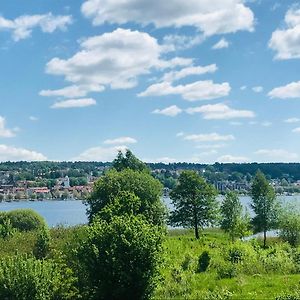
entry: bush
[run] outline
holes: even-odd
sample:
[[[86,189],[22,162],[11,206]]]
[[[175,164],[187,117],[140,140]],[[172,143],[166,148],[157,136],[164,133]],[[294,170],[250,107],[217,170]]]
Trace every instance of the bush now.
[[[13,228],[9,218],[7,216],[3,216],[3,214],[0,218],[0,237],[6,239],[14,235],[16,231],[17,230]]]
[[[49,252],[50,248],[50,233],[48,228],[47,227],[43,227],[38,233],[37,239],[33,250],[34,256],[38,259],[42,259],[46,257]]]
[[[160,228],[150,224],[141,216],[113,216],[110,222],[96,220],[90,227],[87,240],[78,250],[78,259],[81,263],[82,268],[81,275],[85,277],[88,290],[84,291],[88,299],[149,299],[157,282],[161,252],[162,232]]]
[[[0,299],[19,300],[17,299],[28,300],[33,300],[76,299],[78,294],[74,286],[75,280],[70,269],[69,269],[63,264],[48,260],[37,260],[33,258],[29,258],[22,256],[14,256],[0,260]]]
[[[6,213],[11,223],[12,227],[20,231],[26,231],[37,230],[41,229],[46,226],[46,223],[44,219],[38,213],[33,210],[29,209],[16,209],[18,210],[13,210]]]
[[[210,256],[208,251],[204,251],[204,253],[203,251],[199,258],[198,265],[198,271],[201,272],[205,272],[207,269],[209,265],[211,257]]]

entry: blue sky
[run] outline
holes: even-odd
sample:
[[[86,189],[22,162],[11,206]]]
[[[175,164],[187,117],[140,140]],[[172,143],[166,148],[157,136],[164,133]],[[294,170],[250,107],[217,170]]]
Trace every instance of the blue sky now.
[[[172,0],[168,1],[128,0],[121,1],[107,0],[39,0],[9,0],[0,4],[0,161],[13,160],[88,160],[107,161],[112,160],[119,149],[129,148],[141,159],[153,162],[168,162],[183,161],[204,163],[225,162],[300,162],[300,7],[296,1],[256,0],[249,1],[235,0]]]

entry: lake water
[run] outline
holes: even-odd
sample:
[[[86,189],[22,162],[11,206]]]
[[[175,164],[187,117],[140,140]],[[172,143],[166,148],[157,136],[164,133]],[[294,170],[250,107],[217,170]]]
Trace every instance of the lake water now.
[[[47,201],[31,201],[9,202],[4,202],[0,203],[0,211],[7,211],[15,209],[23,208],[27,208],[32,209],[36,211],[44,217],[49,226],[65,225],[69,226],[87,223],[86,208],[82,201],[76,200],[77,201],[71,200],[62,201],[52,200]],[[278,197],[281,202],[286,203],[294,203],[300,206],[300,195],[293,196],[286,196]],[[248,208],[251,215],[251,209],[250,204],[251,198],[247,196],[240,197],[243,206]],[[164,202],[171,211],[172,209],[171,200],[168,198],[164,198]]]

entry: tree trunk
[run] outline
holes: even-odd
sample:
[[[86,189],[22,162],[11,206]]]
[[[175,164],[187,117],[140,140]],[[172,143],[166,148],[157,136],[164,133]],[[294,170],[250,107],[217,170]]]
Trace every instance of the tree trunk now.
[[[199,239],[199,235],[198,222],[197,212],[195,208],[194,209],[194,221],[195,237],[197,239]]]
[[[264,230],[264,248],[266,248],[266,238],[267,238],[266,234],[266,230]]]

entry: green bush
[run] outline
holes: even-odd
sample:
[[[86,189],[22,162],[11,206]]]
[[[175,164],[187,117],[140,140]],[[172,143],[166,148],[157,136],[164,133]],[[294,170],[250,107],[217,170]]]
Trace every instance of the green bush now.
[[[20,231],[25,231],[38,230],[46,226],[46,223],[44,219],[38,213],[33,210],[29,209],[16,209],[18,210],[13,210],[6,213],[11,223],[12,227]]]
[[[201,272],[205,272],[207,269],[209,265],[211,258],[208,251],[203,251],[199,258],[198,265],[198,271]]]
[[[126,216],[115,216],[108,222],[99,220],[94,222],[89,229],[87,241],[78,249],[78,259],[81,264],[80,276],[86,278],[86,283],[88,290],[83,292],[88,299],[149,299],[156,285],[159,272],[159,265],[161,257],[162,230],[157,226],[150,225],[142,216],[124,215]]]
[[[77,299],[78,294],[76,289],[74,288],[75,278],[72,273],[73,272],[63,264],[48,260],[37,260],[35,259],[17,255],[0,260],[0,299],[15,300],[50,300]]]
[[[46,257],[49,252],[50,248],[50,233],[48,228],[47,227],[43,227],[38,233],[36,242],[35,243],[33,251],[34,255],[37,259],[42,259]]]

